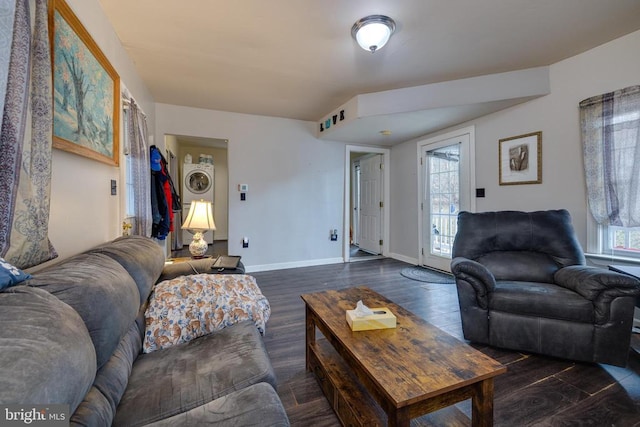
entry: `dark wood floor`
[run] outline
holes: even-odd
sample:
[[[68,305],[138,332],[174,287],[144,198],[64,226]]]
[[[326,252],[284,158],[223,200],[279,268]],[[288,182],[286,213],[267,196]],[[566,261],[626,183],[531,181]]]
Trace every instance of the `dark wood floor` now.
[[[409,265],[392,259],[384,259],[323,266],[253,273],[263,292],[270,302],[272,311],[264,339],[277,376],[277,389],[293,426],[336,426],[340,425],[311,373],[305,371],[304,332],[304,306],[300,294],[361,285],[367,286],[454,336],[462,339],[459,311],[455,285],[429,284],[410,280],[400,275],[400,270]],[[580,363],[483,347],[476,348],[506,365],[509,372],[496,378],[495,385],[494,419],[496,426],[514,427],[519,426],[640,426],[640,356],[631,349],[628,368]],[[466,401],[412,421],[412,426],[470,426],[471,401]],[[631,347],[640,348],[640,338],[634,334]]]

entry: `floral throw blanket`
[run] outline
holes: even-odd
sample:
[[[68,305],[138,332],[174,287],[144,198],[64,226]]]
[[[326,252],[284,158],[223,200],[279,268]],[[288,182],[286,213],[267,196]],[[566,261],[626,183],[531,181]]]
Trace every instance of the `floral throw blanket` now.
[[[261,334],[265,334],[265,327],[270,315],[270,304],[259,288],[254,277],[245,275],[198,274],[179,277],[158,283],[153,290],[145,316],[146,327],[143,345],[143,352],[147,353],[191,340],[247,319],[252,320]]]

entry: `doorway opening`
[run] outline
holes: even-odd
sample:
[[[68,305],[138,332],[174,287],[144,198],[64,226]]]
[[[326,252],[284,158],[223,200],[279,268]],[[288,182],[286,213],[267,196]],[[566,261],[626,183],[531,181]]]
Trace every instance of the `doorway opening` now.
[[[451,254],[453,243],[457,229],[457,215],[461,210],[475,211],[475,198],[472,192],[475,187],[475,179],[474,128],[470,127],[423,141],[418,143],[419,172],[419,233],[420,251],[419,255],[420,265],[445,271],[450,271]]]
[[[389,226],[389,150],[380,148],[347,145],[346,149],[345,166],[345,210],[343,234],[344,238],[343,258],[345,262],[366,260],[387,256],[388,252]]]
[[[208,243],[207,256],[228,255],[228,231],[229,227],[228,202],[228,178],[229,174],[227,156],[228,140],[224,139],[187,136],[183,135],[165,135],[165,145],[167,150],[175,153],[175,160],[177,172],[173,178],[177,190],[180,194],[182,201],[182,212],[174,212],[175,223],[171,246],[172,252],[172,257],[190,256],[188,246],[192,239],[192,232],[180,228],[193,200],[204,199],[213,203],[213,213],[216,231],[207,231],[204,235],[204,240]]]

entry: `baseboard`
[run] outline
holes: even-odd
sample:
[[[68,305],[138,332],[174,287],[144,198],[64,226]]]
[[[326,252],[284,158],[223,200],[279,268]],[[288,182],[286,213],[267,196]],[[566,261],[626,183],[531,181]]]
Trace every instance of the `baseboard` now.
[[[408,257],[404,255],[395,253],[390,253],[389,256],[391,258],[404,262],[414,265],[418,265],[418,261],[419,262],[417,258]]]
[[[273,264],[254,265],[250,266],[245,266],[245,271],[248,273],[256,272],[277,270],[293,268],[305,267],[323,265],[342,263],[344,262],[344,258],[340,257],[338,258],[333,258],[313,260],[309,260],[293,262]]]

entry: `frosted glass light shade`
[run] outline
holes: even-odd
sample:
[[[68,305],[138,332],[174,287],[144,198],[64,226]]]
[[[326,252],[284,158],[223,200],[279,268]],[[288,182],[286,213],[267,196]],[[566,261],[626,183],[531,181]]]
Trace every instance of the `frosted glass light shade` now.
[[[382,15],[371,15],[357,21],[353,26],[351,31],[352,35],[363,49],[370,51],[373,53],[383,47],[388,41],[395,29],[395,22],[389,17]]]

